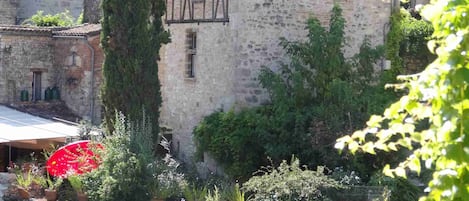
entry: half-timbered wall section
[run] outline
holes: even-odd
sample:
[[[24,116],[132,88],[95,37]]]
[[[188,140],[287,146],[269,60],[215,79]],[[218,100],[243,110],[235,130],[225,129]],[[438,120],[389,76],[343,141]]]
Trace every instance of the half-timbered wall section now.
[[[165,18],[166,18],[166,23],[170,24],[173,23],[197,23],[216,22],[220,22],[224,23],[229,22],[229,17],[228,13],[229,7],[229,0],[166,0],[167,10]]]

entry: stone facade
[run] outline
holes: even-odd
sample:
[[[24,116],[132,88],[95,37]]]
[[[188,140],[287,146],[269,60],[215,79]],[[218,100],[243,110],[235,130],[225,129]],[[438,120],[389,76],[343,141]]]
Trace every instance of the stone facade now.
[[[0,103],[15,102],[20,100],[20,90],[28,90],[31,98],[32,93],[33,73],[37,72],[41,74],[41,81],[40,85],[44,88],[54,84],[53,76],[54,72],[53,67],[53,43],[51,35],[52,31],[46,29],[35,32],[27,31],[20,33],[6,31],[0,34]]]
[[[259,85],[257,78],[263,65],[275,70],[283,63],[289,63],[285,52],[279,45],[279,38],[283,37],[289,40],[304,40],[306,36],[305,23],[308,17],[313,16],[319,18],[323,25],[327,25],[334,2],[338,3],[342,7],[344,17],[347,21],[345,54],[348,58],[357,52],[365,37],[368,36],[372,45],[380,45],[384,42],[390,14],[395,1],[389,0],[328,0],[322,1],[300,0],[230,0],[228,10],[229,22],[219,23],[175,23],[166,27],[171,32],[172,42],[161,49],[159,65],[160,69],[159,75],[162,85],[163,104],[161,110],[161,124],[173,128],[173,147],[178,156],[184,160],[189,161],[195,148],[192,138],[193,128],[206,116],[217,110],[227,110],[255,106],[269,101],[266,93]],[[49,83],[55,83],[61,88],[64,99],[70,107],[82,116],[90,115],[92,107],[97,112],[100,105],[96,99],[100,81],[100,68],[103,56],[98,47],[99,42],[98,37],[86,35],[88,42],[95,50],[95,71],[90,68],[90,50],[83,39],[52,36],[55,32],[48,36],[34,36],[31,42],[45,45],[45,50],[55,56],[45,56],[43,65],[60,73],[56,74],[60,79],[49,76]],[[0,65],[0,73],[4,78],[9,77],[4,73],[18,67],[10,60],[25,60],[17,63],[24,66],[23,74],[28,75],[31,62],[28,55],[22,55],[21,48],[29,44],[11,44],[14,53],[9,53],[11,36],[3,36],[0,40],[1,54],[5,55],[10,54],[12,58],[1,57],[3,64],[8,60],[8,68]],[[2,78],[0,85],[0,99],[3,102],[12,100],[19,96],[7,92],[8,81]],[[20,84],[15,84],[17,94],[19,89],[30,87],[30,80],[22,81],[23,77],[13,77],[9,80],[19,80]],[[197,7],[196,12],[200,12],[201,1],[193,1]],[[187,74],[189,66],[193,66],[193,77]],[[91,0],[84,3],[92,8],[96,2]],[[191,43],[194,38],[188,38],[189,33],[195,36],[196,45]],[[181,5],[174,5],[176,11],[181,11]],[[223,13],[221,8],[216,11],[220,17]],[[99,15],[93,11],[86,16]],[[214,14],[206,10],[206,17]],[[73,51],[78,54],[73,61]],[[3,43],[3,37],[8,39]],[[168,2],[182,2],[169,0]],[[216,168],[210,165],[210,169]],[[167,14],[172,17],[172,13]]]
[[[29,92],[31,101],[34,87],[33,84],[33,73],[40,73],[41,81],[40,86],[40,100],[44,100],[45,90],[49,87],[58,87],[60,92],[61,98],[70,109],[78,115],[85,119],[92,120],[96,123],[100,123],[101,103],[97,97],[101,80],[101,68],[104,56],[102,50],[99,46],[99,35],[100,25],[85,25],[80,27],[55,29],[49,28],[35,28],[16,26],[6,26],[0,27],[0,103],[5,104],[14,103],[20,101],[20,90],[26,90]]]
[[[62,90],[61,97],[68,107],[78,115],[95,123],[101,122],[101,102],[98,97],[102,77],[101,72],[101,67],[103,62],[104,56],[103,52],[100,46],[99,34],[94,34],[86,37],[79,36],[74,38],[67,35],[62,37],[55,35],[54,64],[55,68],[61,71],[58,75],[58,86]]]
[[[160,76],[162,84],[163,103],[161,118],[162,124],[167,125],[173,129],[173,144],[175,150],[182,159],[189,160],[196,147],[192,139],[193,128],[207,115],[217,110],[226,110],[254,106],[268,101],[268,97],[259,85],[257,78],[260,70],[264,66],[275,70],[283,63],[288,63],[284,50],[279,46],[279,38],[283,37],[289,40],[302,40],[306,37],[305,22],[309,16],[314,16],[327,26],[334,2],[338,2],[342,8],[344,17],[347,21],[346,26],[346,40],[345,55],[349,57],[357,52],[365,37],[368,36],[372,45],[382,45],[385,38],[385,31],[388,24],[391,11],[391,0],[343,0],[339,1],[281,0],[234,0],[229,2],[229,23],[197,23],[171,24],[167,27],[171,32],[172,42],[161,49]],[[188,65],[187,32],[195,32],[197,36],[197,44],[194,65],[195,78],[188,78],[185,73]],[[179,8],[176,4],[175,11]]]

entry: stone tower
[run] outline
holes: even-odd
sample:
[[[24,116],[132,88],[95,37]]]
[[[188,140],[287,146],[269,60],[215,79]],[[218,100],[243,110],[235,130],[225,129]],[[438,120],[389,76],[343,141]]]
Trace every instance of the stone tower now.
[[[83,5],[84,5],[83,16],[83,22],[86,23],[90,23],[94,24],[99,23],[100,20],[102,15],[100,8],[101,0],[84,0]]]
[[[17,1],[19,0],[0,0],[0,24],[16,24],[17,8],[18,4]]]

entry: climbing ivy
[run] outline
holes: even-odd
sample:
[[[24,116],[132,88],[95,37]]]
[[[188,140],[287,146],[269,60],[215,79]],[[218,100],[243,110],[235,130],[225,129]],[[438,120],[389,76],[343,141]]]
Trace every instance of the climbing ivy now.
[[[408,73],[410,66],[405,66],[404,59],[420,61],[424,66],[430,63],[435,57],[428,49],[426,44],[431,37],[433,29],[430,23],[424,20],[413,17],[409,11],[401,8],[400,12],[395,13],[391,16],[390,25],[390,30],[387,37],[385,54],[387,59],[391,61],[391,69],[389,72],[394,78],[395,76]],[[395,79],[389,81],[395,82]],[[421,69],[421,66],[416,68]]]

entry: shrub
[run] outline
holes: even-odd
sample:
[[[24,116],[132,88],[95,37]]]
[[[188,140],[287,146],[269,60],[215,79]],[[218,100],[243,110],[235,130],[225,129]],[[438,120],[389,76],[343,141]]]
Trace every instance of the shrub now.
[[[31,24],[37,26],[41,26],[45,27],[52,26],[70,26],[75,25],[75,21],[73,17],[67,9],[66,11],[54,15],[48,14],[44,15],[43,13],[45,13],[43,11],[39,11],[24,22],[24,24]]]
[[[151,164],[153,162],[152,141],[152,128],[150,122],[146,121],[145,114],[142,121],[138,122],[127,122],[125,118],[122,114],[117,117],[115,126],[116,130],[110,135],[106,136],[104,143],[105,150],[101,153],[102,163],[98,169],[89,173],[84,181],[90,200],[105,201],[112,201],[116,200],[127,201],[149,201],[152,197],[152,188],[154,185],[153,175],[154,171]]]
[[[153,164],[155,171],[152,178],[156,181],[154,186],[153,193],[154,197],[161,198],[159,199],[173,198],[177,199],[182,197],[184,190],[188,185],[185,179],[184,174],[180,173],[177,169],[180,164],[176,161],[168,154],[163,160],[156,160]]]
[[[321,191],[331,188],[343,188],[338,182],[324,174],[324,167],[319,166],[316,171],[308,170],[307,167],[301,167],[298,159],[293,157],[290,164],[285,161],[282,162],[278,168],[267,167],[261,172],[263,175],[253,177],[243,184],[243,188],[248,194],[253,201],[274,201],[278,200],[281,201],[285,200],[286,201],[313,200],[326,199]]]

